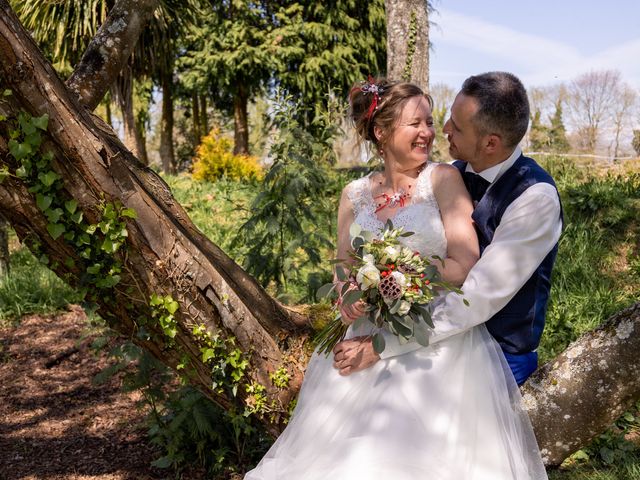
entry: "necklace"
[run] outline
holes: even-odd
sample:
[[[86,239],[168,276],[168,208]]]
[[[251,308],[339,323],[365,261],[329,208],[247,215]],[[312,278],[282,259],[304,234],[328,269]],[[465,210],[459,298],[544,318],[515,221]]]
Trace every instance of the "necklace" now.
[[[375,214],[386,207],[394,208],[398,206],[403,207],[405,206],[405,203],[411,196],[410,192],[406,192],[401,188],[396,192],[392,192],[392,194],[383,193],[373,198],[377,201]],[[407,187],[411,190],[411,184]],[[383,182],[379,182],[380,186]],[[376,199],[383,199],[379,201]]]
[[[376,208],[375,213],[387,207],[394,208],[398,206],[400,207],[404,207],[407,200],[411,197],[411,193],[405,190],[401,187],[398,191],[394,191],[390,194],[384,193],[374,197],[374,201],[376,201]],[[427,164],[426,162],[417,169],[418,176],[423,171]],[[408,187],[409,191],[413,186],[409,183]],[[383,181],[379,181],[377,184],[382,185]]]

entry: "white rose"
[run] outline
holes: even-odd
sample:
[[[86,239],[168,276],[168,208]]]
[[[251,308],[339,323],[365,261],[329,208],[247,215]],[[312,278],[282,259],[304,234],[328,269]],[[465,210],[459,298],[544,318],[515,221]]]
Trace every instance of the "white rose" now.
[[[375,259],[373,255],[371,254],[364,254],[362,258],[365,263],[366,264],[375,265]]]
[[[380,272],[376,267],[371,264],[367,263],[358,270],[356,277],[356,281],[360,286],[362,290],[365,290],[377,286],[380,280]]]
[[[408,314],[408,313],[410,309],[411,305],[408,301],[402,300],[401,299],[400,305],[397,311],[397,314],[402,316]]]
[[[399,286],[402,287],[406,286],[407,282],[407,277],[406,279],[405,275],[400,272],[396,271],[394,271],[391,275]]]
[[[387,246],[384,250],[385,260],[389,262],[394,262],[396,261],[399,254],[399,253],[398,249],[392,246]]]

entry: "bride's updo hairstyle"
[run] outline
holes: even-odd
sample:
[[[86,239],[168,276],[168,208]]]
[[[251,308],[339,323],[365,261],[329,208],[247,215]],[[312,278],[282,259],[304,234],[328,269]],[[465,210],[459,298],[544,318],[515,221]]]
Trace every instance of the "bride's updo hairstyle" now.
[[[362,139],[372,142],[377,148],[381,147],[397,125],[403,108],[410,99],[417,96],[425,97],[433,109],[433,101],[430,95],[424,93],[422,89],[416,85],[405,82],[393,82],[384,78],[370,78],[365,82],[357,82],[350,91],[349,99],[350,109],[349,113],[357,132]],[[383,137],[379,139],[375,138],[374,129],[376,125],[383,133]]]

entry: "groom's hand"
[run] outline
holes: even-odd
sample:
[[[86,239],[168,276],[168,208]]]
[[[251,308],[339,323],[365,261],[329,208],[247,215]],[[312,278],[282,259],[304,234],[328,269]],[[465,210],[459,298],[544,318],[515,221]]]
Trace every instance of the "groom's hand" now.
[[[333,367],[339,370],[339,374],[345,376],[358,371],[368,368],[380,360],[380,356],[374,351],[372,341],[370,336],[361,336],[342,341],[333,348],[334,360]]]

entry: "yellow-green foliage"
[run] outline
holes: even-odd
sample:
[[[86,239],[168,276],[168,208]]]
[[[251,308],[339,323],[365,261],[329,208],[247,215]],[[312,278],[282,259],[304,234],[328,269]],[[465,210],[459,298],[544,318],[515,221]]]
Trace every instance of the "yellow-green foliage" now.
[[[263,175],[263,171],[256,157],[244,155],[234,155],[232,152],[233,148],[233,144],[232,140],[220,134],[219,128],[214,128],[209,134],[202,138],[201,144],[197,147],[196,154],[196,158],[193,165],[193,179],[200,180],[215,181],[222,177],[225,177],[232,180],[242,180],[261,179]]]

